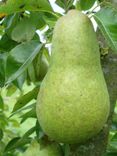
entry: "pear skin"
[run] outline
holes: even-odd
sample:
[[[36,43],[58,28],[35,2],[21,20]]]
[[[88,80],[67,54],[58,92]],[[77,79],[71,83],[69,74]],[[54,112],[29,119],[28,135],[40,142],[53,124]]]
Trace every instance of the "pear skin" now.
[[[41,85],[37,100],[36,110],[38,119],[41,126],[44,132],[52,139],[59,142],[71,144],[80,143],[84,142],[93,137],[99,133],[105,124],[107,120],[109,113],[110,107],[110,103],[109,96],[105,80],[103,74],[100,61],[99,45],[92,24],[90,20],[86,15],[79,11],[71,10],[64,16],[59,19],[56,24],[53,35],[52,44],[52,54],[48,71]]]

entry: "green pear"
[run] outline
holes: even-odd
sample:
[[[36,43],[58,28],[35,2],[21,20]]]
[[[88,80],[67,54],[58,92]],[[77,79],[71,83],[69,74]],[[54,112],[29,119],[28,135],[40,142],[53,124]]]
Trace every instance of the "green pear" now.
[[[62,156],[61,150],[58,144],[51,143],[46,145],[47,144],[39,143],[35,140],[34,140],[23,155],[24,156]]]
[[[107,120],[109,113],[110,107],[109,96],[107,88],[103,74],[100,61],[100,56],[98,42],[96,38],[96,33],[95,33],[91,22],[89,18],[81,12],[75,10],[71,10],[64,16],[59,19],[56,24],[53,35],[52,44],[52,54],[49,69],[41,85],[40,91],[37,99],[37,103],[36,110],[38,119],[41,126],[43,130],[50,138],[59,142],[72,144],[77,143],[81,143],[93,137],[101,131]]]

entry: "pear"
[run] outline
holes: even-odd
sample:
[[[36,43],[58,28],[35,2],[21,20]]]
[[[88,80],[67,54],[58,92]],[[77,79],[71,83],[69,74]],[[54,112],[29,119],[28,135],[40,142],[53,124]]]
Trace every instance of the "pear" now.
[[[59,19],[56,24],[53,35],[52,44],[52,54],[49,69],[41,85],[40,91],[38,95],[37,102],[36,110],[38,119],[41,126],[44,132],[52,139],[62,143],[66,143],[71,144],[80,143],[84,142],[98,134],[102,129],[106,122],[109,114],[110,108],[110,103],[109,96],[105,80],[103,74],[100,61],[99,45],[92,24],[90,20],[86,15],[79,11],[74,10],[70,10],[67,14]]]
[[[32,141],[31,145],[30,145],[26,151],[26,152],[23,153],[23,156],[62,156],[62,153],[60,148],[58,144],[54,143],[47,144],[47,145],[42,143],[38,143],[35,139],[34,141]]]

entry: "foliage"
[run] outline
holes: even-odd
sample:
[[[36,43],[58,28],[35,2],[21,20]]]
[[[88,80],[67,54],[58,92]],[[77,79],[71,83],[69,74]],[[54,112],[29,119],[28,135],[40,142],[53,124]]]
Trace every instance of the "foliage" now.
[[[55,24],[58,18],[63,15],[54,12],[48,0],[18,0],[20,1],[12,0],[9,0],[0,2],[0,88],[0,152],[0,156],[15,156],[19,155],[24,152],[30,143],[33,138],[39,139],[43,139],[45,136],[37,120],[35,109],[36,99],[39,88],[45,74],[39,72],[43,72],[40,68],[42,68],[41,63],[43,57],[49,62],[50,56],[50,52],[48,47],[47,49],[47,44],[51,42],[53,30]],[[81,0],[76,3],[72,0],[73,1],[60,0],[56,0],[56,4],[63,8],[66,12],[69,10],[74,8],[84,10],[94,17],[97,23],[108,43],[108,46],[113,48],[116,53],[117,50],[117,13],[116,8],[109,3],[101,2],[97,0],[88,0],[90,1]],[[110,156],[117,155],[117,112],[115,111],[113,118],[113,123],[111,128],[110,135],[107,152],[106,156]],[[89,11],[93,5],[96,1],[101,8],[97,13]],[[63,145],[62,147],[65,154],[63,155],[69,155],[69,145]],[[38,31],[42,33],[43,32],[41,36],[37,33]],[[40,75],[44,75],[43,78],[40,79]],[[27,121],[30,119],[29,124]],[[41,40],[43,36],[44,40]]]

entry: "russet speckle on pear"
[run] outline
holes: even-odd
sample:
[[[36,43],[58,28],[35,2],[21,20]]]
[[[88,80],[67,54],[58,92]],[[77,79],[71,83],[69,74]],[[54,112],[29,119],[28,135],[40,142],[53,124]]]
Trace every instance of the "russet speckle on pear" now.
[[[38,119],[41,126],[44,132],[52,139],[59,142],[72,144],[77,143],[81,143],[95,136],[99,132],[100,132],[108,118],[110,106],[109,97],[105,81],[101,67],[100,60],[100,56],[98,42],[96,38],[96,33],[95,33],[91,22],[89,18],[81,12],[75,10],[71,10],[64,16],[59,19],[56,24],[54,30],[52,42],[52,54],[49,69],[42,83],[37,100],[37,104],[36,109]]]

